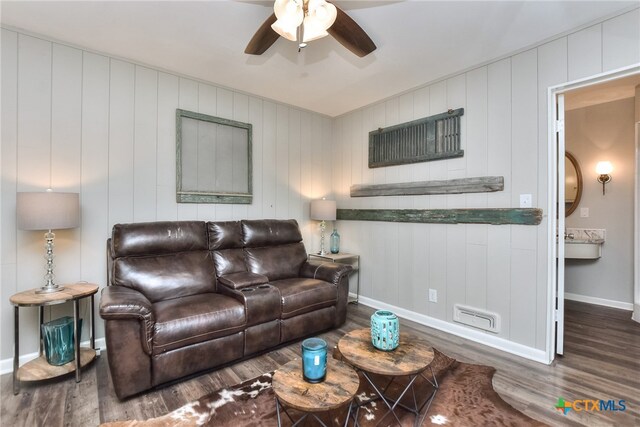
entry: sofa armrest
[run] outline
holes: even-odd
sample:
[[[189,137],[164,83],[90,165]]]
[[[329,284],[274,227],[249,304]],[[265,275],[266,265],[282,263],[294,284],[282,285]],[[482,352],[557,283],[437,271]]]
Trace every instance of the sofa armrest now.
[[[257,286],[263,284],[267,284],[269,281],[268,277],[263,275],[249,272],[239,272],[221,276],[217,279],[221,284],[229,288],[234,289],[239,289],[250,286]]]
[[[338,286],[342,278],[350,273],[353,269],[351,265],[336,263],[313,261],[306,261],[302,266],[300,272],[300,277],[312,278],[322,280]]]
[[[99,308],[101,317],[106,320],[128,320],[137,319],[142,323],[141,330],[143,331],[142,344],[147,353],[151,355],[152,349],[152,340],[155,323],[155,317],[152,304],[143,294],[133,289],[122,286],[107,286],[102,290]]]

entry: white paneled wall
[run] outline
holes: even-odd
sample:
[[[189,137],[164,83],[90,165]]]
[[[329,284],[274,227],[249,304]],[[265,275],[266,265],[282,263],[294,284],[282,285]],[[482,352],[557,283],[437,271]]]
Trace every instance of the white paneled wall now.
[[[104,244],[113,223],[161,220],[268,218],[296,218],[300,222],[308,251],[318,247],[317,228],[308,219],[308,200],[333,193],[341,208],[423,209],[473,207],[517,207],[520,194],[533,194],[533,204],[547,212],[547,87],[640,62],[640,8],[531,49],[332,119],[238,92],[3,29],[1,41],[2,68],[1,97],[2,103],[0,285],[1,360],[12,356],[12,309],[8,302],[10,294],[40,285],[43,270],[41,233],[18,231],[15,225],[15,191],[36,191],[48,188],[81,192],[82,227],[56,233],[57,273],[59,282],[86,280],[105,284]],[[545,349],[547,325],[547,216],[539,226],[440,225],[355,222],[339,222],[343,250],[361,254],[361,295],[450,325],[454,303],[462,303],[497,312],[503,317],[500,338],[533,349]],[[253,203],[249,205],[200,205],[175,203],[175,108],[253,123]],[[462,158],[402,166],[368,169],[368,131],[462,107],[466,109],[462,122]],[[505,190],[488,194],[361,198],[349,198],[350,185],[450,179],[484,175],[505,176]],[[36,351],[36,315],[25,310],[21,325],[23,354]],[[428,288],[438,291],[438,303],[428,303]],[[54,308],[49,317],[65,312],[63,308]]]
[[[519,194],[532,194],[534,207],[542,208],[545,216],[540,226],[516,226],[414,224],[344,221],[338,223],[344,249],[361,254],[361,292],[366,298],[446,322],[452,322],[453,304],[460,303],[497,312],[503,318],[499,337],[532,349],[545,350],[547,326],[548,217],[548,142],[547,131],[548,87],[640,62],[640,11],[636,10],[512,56],[343,115],[334,121],[333,168],[333,188],[340,208],[448,208],[519,207]],[[367,167],[369,131],[461,107],[465,108],[462,124],[462,148],[466,151],[463,158],[373,169]],[[395,197],[349,198],[349,186],[356,184],[374,184],[429,180],[440,180],[498,174],[505,179],[505,191],[484,194]],[[438,290],[438,303],[428,303],[428,288]]]
[[[331,190],[329,145],[332,138],[332,120],[327,117],[207,84],[3,29],[2,34],[2,183],[0,312],[2,340],[0,360],[12,357],[13,313],[8,297],[15,292],[41,286],[44,274],[43,233],[15,230],[15,191],[42,191],[49,187],[59,191],[72,191],[81,193],[82,227],[56,232],[56,274],[59,283],[84,280],[104,285],[106,276],[105,243],[114,223],[165,220],[224,220],[250,218],[296,218],[301,225],[309,252],[319,245],[317,229],[308,219],[308,200],[328,195]],[[175,113],[176,107],[253,124],[253,205],[215,205],[177,204],[175,200]],[[21,309],[21,354],[37,351],[37,310]],[[69,308],[57,307],[45,312],[46,319],[69,313]],[[100,320],[96,336],[104,336]]]

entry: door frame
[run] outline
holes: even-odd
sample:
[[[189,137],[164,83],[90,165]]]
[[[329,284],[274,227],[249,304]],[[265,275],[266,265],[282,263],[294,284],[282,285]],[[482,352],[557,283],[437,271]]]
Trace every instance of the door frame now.
[[[548,134],[548,219],[548,268],[547,309],[547,329],[546,358],[550,364],[556,356],[556,340],[559,334],[562,342],[564,334],[563,330],[556,331],[556,325],[558,317],[564,318],[564,295],[558,295],[558,268],[556,260],[560,262],[559,254],[564,260],[564,251],[558,251],[557,238],[558,222],[564,222],[564,203],[560,204],[558,196],[558,162],[564,158],[559,159],[559,153],[565,153],[565,143],[564,138],[556,138],[557,99],[559,95],[577,89],[610,81],[640,73],[640,63],[630,66],[549,87],[548,92],[548,120],[547,124]],[[634,296],[640,292],[640,277],[638,265],[640,254],[636,252],[635,256],[634,289]],[[638,218],[640,201],[640,190],[636,184],[635,193],[635,218]],[[637,248],[640,240],[640,230],[636,227],[634,234]],[[638,146],[636,152],[636,168],[635,173],[637,178],[639,169],[638,160]],[[556,312],[556,299],[563,312]],[[562,220],[558,221],[560,207],[562,207]]]

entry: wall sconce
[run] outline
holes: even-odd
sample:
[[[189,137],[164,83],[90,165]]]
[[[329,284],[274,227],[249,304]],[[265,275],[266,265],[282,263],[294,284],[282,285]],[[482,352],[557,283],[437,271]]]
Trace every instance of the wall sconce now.
[[[603,189],[603,195],[605,195],[605,184],[610,182],[612,178],[610,174],[613,169],[611,162],[607,161],[598,162],[596,167],[596,171],[599,175],[597,179],[598,182],[602,183]]]

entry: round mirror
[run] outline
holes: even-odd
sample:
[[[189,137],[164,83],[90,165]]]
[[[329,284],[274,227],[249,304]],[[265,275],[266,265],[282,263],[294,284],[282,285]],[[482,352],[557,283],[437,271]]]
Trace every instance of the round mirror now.
[[[565,216],[568,216],[575,211],[581,199],[582,187],[582,174],[578,163],[574,156],[570,152],[565,152]]]

